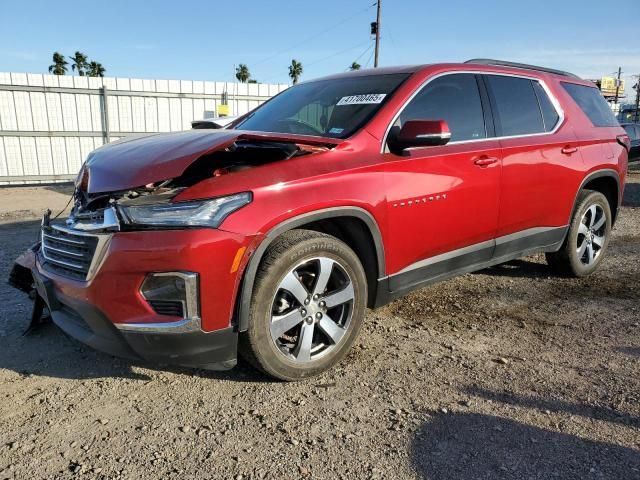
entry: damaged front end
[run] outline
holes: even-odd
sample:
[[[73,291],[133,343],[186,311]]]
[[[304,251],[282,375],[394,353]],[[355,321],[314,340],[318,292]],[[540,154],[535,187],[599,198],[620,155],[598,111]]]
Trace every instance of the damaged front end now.
[[[103,262],[114,234],[121,231],[164,230],[210,227],[217,228],[228,215],[252,201],[252,193],[248,191],[198,200],[174,201],[180,193],[205,180],[229,176],[270,163],[328,151],[340,142],[333,139],[310,139],[284,135],[253,132],[223,132],[190,131],[158,137],[154,136],[137,139],[128,139],[101,148],[90,154],[77,178],[70,215],[65,221],[55,222],[50,220],[50,212],[44,215],[41,230],[41,240],[17,258],[9,277],[9,284],[26,293],[34,300],[34,310],[28,332],[40,323],[45,308],[55,309],[55,295],[48,295],[47,291],[53,288],[52,281],[34,273],[38,265],[43,271],[78,282],[91,282]],[[157,144],[162,144],[164,151],[158,152]]]

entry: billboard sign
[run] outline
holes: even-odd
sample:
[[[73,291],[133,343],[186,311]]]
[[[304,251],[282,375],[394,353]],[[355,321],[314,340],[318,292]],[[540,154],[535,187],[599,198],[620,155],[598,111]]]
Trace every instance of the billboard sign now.
[[[616,96],[616,91],[618,79],[614,77],[602,77],[600,81],[600,90],[604,96]],[[618,93],[619,97],[624,97],[624,82],[621,78]]]

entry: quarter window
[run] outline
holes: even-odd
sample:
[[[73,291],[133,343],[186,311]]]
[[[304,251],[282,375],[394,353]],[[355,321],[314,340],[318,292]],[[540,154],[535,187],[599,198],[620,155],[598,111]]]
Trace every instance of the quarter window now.
[[[546,131],[540,106],[534,88],[532,81],[524,78],[495,75],[486,75],[486,79],[493,97],[496,109],[494,113],[498,136],[511,136],[541,133]]]
[[[460,141],[487,138],[480,95],[475,74],[452,74],[440,77],[428,83],[407,105],[399,117],[399,126],[410,120],[445,120],[448,124],[451,134],[451,141]]]
[[[607,127],[618,126],[619,124],[607,102],[596,87],[592,87],[576,84],[562,82],[562,86],[569,94],[591,121],[595,127]]]

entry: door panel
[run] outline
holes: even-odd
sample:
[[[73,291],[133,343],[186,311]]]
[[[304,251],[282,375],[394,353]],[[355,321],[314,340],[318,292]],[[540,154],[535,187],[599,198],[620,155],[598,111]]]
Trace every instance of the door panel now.
[[[401,127],[407,120],[435,120],[446,121],[451,133],[449,145],[408,149],[401,155],[386,153],[385,178],[387,201],[389,242],[391,246],[387,253],[390,274],[421,269],[426,260],[441,254],[494,239],[497,226],[501,162],[500,143],[493,138],[493,125],[487,117],[488,102],[479,76],[471,73],[451,73],[429,80],[399,115],[394,126]],[[488,260],[492,253],[492,248],[485,248],[481,254]],[[414,271],[409,277],[420,274]]]
[[[568,182],[575,181],[575,171],[584,168],[574,133],[563,121],[561,114],[554,105],[546,86],[536,79],[512,76],[485,74],[483,78],[490,98],[496,125],[496,133],[499,138],[503,156],[500,207],[497,238],[533,228],[563,225],[567,220],[557,215],[562,205],[566,204],[566,191],[575,192],[575,188],[569,188]]]
[[[544,226],[560,226],[567,223],[566,206],[572,203],[576,188],[574,184],[579,172],[584,168],[581,154],[574,135],[570,128],[565,128],[554,134],[501,140],[503,159],[502,182],[498,231],[497,237],[532,228]],[[562,149],[568,145],[579,149],[575,153],[562,154]]]
[[[388,226],[390,247],[387,252],[389,272],[396,273],[420,261],[446,252],[493,239],[497,228],[501,161],[485,166],[476,165],[476,160],[487,158],[500,159],[501,153],[497,139],[410,150],[405,158],[388,153],[385,176],[388,207]],[[492,251],[486,249],[487,261]]]

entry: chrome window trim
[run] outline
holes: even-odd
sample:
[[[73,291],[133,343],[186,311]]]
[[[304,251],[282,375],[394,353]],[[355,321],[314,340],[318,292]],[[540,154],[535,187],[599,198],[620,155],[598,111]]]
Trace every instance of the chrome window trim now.
[[[548,132],[506,136],[496,136],[477,139],[465,140],[449,142],[444,146],[473,143],[516,138],[523,138],[555,134],[561,127],[564,123],[565,115],[560,103],[551,91],[545,81],[534,76],[523,74],[492,72],[477,70],[452,70],[429,77],[421,84],[403,104],[387,126],[381,145],[380,153],[389,153],[387,149],[387,140],[390,130],[408,105],[429,83],[441,77],[457,74],[486,75],[491,75],[513,77],[526,79],[538,82],[542,87],[551,102],[559,117],[558,121],[552,130]],[[418,148],[422,149],[431,147],[413,147],[411,150]]]

